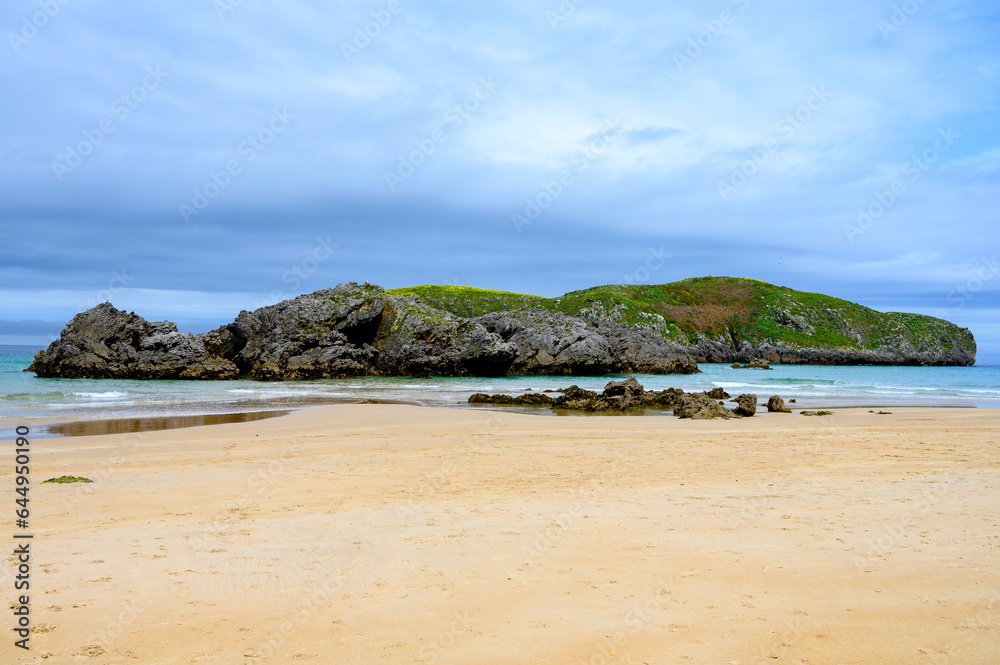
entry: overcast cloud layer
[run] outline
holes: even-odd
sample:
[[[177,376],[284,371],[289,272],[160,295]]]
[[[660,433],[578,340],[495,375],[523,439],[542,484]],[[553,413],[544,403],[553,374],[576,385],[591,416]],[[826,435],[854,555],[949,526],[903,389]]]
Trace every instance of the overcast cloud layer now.
[[[873,307],[930,313],[973,327],[984,359],[1000,354],[1000,265],[996,264],[1000,174],[1000,10],[994,2],[769,2],[754,0],[703,2],[470,2],[389,0],[320,2],[212,0],[126,3],[92,0],[11,1],[0,7],[0,75],[5,101],[0,111],[0,342],[40,341],[78,310],[106,299],[148,317],[177,319],[193,328],[232,319],[239,310],[347,281],[369,281],[389,287],[425,283],[455,283],[548,295],[605,283],[658,283],[707,274],[745,276],[858,301]]]

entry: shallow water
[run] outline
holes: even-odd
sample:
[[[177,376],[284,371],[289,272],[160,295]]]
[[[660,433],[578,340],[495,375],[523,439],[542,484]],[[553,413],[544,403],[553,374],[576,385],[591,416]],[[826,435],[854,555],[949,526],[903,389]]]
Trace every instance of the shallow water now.
[[[630,376],[566,377],[438,378],[421,379],[376,377],[305,382],[264,383],[245,380],[224,382],[43,379],[22,371],[33,359],[34,347],[0,347],[0,429],[11,429],[19,422],[67,423],[83,421],[192,416],[286,410],[315,405],[372,401],[469,408],[468,397],[475,392],[517,394],[533,391],[556,390],[573,384],[600,391],[609,380]],[[979,365],[972,367],[904,367],[775,365],[773,371],[731,369],[728,365],[704,364],[700,375],[633,375],[650,391],[676,387],[691,392],[721,387],[733,395],[745,392],[757,393],[762,402],[775,393],[803,408],[847,406],[957,406],[1000,407],[1000,365]]]

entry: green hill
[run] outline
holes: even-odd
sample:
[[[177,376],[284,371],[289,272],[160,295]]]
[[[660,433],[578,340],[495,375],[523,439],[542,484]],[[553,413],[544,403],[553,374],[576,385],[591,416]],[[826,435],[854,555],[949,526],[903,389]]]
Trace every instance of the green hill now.
[[[416,295],[429,305],[464,317],[477,316],[493,311],[526,309],[536,307],[591,319],[607,319],[635,328],[655,329],[663,337],[684,344],[695,344],[700,337],[726,342],[737,348],[742,341],[754,345],[765,343],[801,348],[816,347],[869,350],[908,344],[918,353],[976,347],[971,333],[943,320],[924,315],[900,313],[884,313],[841,299],[817,293],[802,292],[752,279],[707,276],[658,285],[606,285],[573,292],[554,298],[466,287],[426,285],[386,291],[395,295]]]

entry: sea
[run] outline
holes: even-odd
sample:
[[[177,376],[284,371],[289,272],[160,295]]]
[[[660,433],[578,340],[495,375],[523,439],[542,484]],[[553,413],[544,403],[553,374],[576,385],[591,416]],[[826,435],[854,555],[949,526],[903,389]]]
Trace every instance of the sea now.
[[[392,403],[455,408],[485,408],[467,404],[472,393],[501,393],[513,395],[556,390],[572,385],[599,391],[610,381],[634,376],[647,390],[659,390],[674,387],[690,392],[721,387],[731,394],[756,393],[762,403],[773,394],[794,401],[797,408],[934,406],[1000,408],[1000,363],[962,367],[920,367],[773,365],[773,370],[735,370],[724,364],[701,364],[701,375],[641,375],[474,378],[361,378],[294,382],[218,381],[155,381],[40,378],[25,370],[39,347],[0,346],[0,438],[10,434],[18,424],[189,417],[222,414],[245,414],[245,419],[318,405],[344,403]],[[546,409],[525,407],[524,412],[552,413]]]

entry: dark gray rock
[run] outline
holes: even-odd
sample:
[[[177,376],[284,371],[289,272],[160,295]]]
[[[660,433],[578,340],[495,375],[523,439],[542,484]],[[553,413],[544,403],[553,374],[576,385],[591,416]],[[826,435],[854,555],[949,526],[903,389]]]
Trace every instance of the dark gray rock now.
[[[736,414],[746,417],[751,417],[756,414],[757,404],[757,395],[753,394],[742,394],[735,398],[733,401],[739,405],[734,410]]]
[[[728,338],[699,335],[695,343],[681,348],[699,363],[747,363],[756,358],[765,360],[770,364],[863,365],[940,366],[969,366],[975,364],[977,348],[969,330],[955,327],[942,334],[937,345],[932,348],[917,348],[902,337],[877,348],[843,348],[818,345],[805,347],[792,346],[783,342],[755,342],[741,341],[735,344]]]
[[[735,413],[726,408],[717,401],[704,393],[681,394],[679,402],[674,411],[674,415],[682,419],[711,419],[720,418],[727,419],[739,416]]]
[[[746,364],[741,364],[738,362],[732,365],[732,369],[751,369],[772,370],[767,361],[759,358],[752,360]]]
[[[130,379],[236,379],[237,365],[225,359],[208,355],[205,348],[205,335],[179,334],[175,324],[168,322],[149,322],[135,314],[118,310],[108,302],[76,315],[67,325],[59,338],[46,349],[38,352],[28,370],[42,377]]]
[[[717,400],[728,399],[731,397],[724,389],[720,387],[716,387],[707,393],[708,396],[712,398]]]
[[[699,373],[697,365],[684,348],[666,341],[658,334],[654,335],[639,329],[629,328],[610,321],[594,321],[536,308],[522,311],[489,313],[471,320],[482,325],[516,347],[516,356],[510,368],[510,373],[520,375],[601,375],[611,373],[643,373],[648,374]]]
[[[686,393],[682,390],[673,388],[661,391],[647,391],[633,377],[622,381],[610,381],[601,393],[583,389],[575,385],[562,390],[560,396],[554,400],[543,394],[531,393],[515,397],[507,395],[489,395],[478,393],[469,398],[470,404],[489,404],[507,406],[523,404],[547,405],[556,410],[596,412],[623,411],[648,408],[673,410],[681,418],[722,418],[739,417],[714,398],[721,389],[715,389],[710,393]]]
[[[791,410],[785,406],[784,400],[779,396],[775,395],[770,397],[767,403],[767,408],[768,412],[791,413]]]

